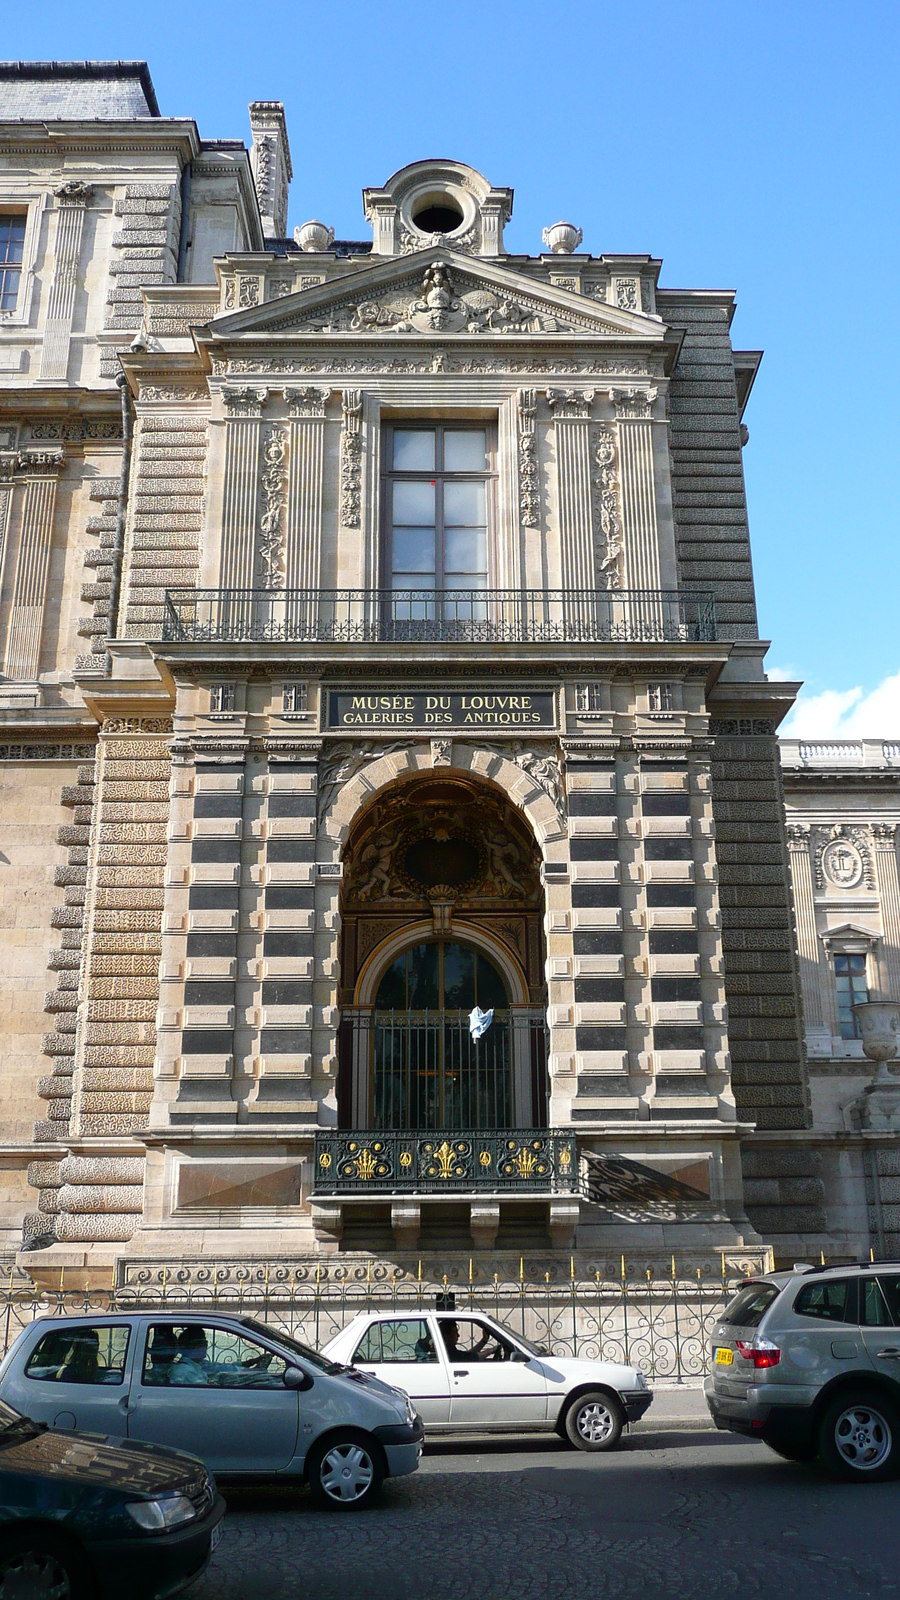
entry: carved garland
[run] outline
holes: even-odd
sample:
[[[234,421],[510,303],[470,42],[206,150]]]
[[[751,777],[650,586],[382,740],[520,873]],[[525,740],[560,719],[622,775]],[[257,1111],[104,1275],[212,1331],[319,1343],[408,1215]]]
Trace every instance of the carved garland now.
[[[523,527],[539,527],[539,504],[537,454],[535,426],[536,408],[536,391],[529,389],[519,389],[518,394],[519,440],[519,489],[520,517]]]
[[[342,526],[348,528],[359,528],[361,521],[362,442],[362,392],[357,389],[344,390],[342,398],[343,420],[340,465],[340,521]]]
[[[262,502],[257,548],[262,588],[273,589],[279,587],[284,577],[284,520],[287,472],[285,462],[287,439],[287,431],[282,425],[274,424],[268,428],[263,448],[263,463],[260,482]]]
[[[621,564],[622,540],[619,504],[619,483],[617,469],[617,448],[614,430],[606,425],[599,425],[596,431],[593,452],[592,495],[593,501],[596,572],[602,586],[609,590],[621,589]]]

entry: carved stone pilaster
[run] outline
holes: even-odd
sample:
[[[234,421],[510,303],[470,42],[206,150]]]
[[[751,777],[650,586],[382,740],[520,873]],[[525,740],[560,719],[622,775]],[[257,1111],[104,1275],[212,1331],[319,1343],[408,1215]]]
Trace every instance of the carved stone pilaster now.
[[[66,378],[85,211],[93,193],[93,186],[71,179],[54,190],[58,211],[53,277],[50,291],[41,362],[40,380],[62,381]]]
[[[363,450],[362,427],[363,400],[362,391],[357,389],[343,390],[342,399],[343,420],[341,444],[340,505],[340,521],[342,526],[348,528],[359,528],[361,523],[362,497],[362,460]]]
[[[594,390],[549,389],[546,394],[555,423],[558,501],[560,532],[561,585],[564,590],[585,593],[595,588],[593,536],[591,509],[590,424]]]
[[[260,418],[262,408],[268,397],[268,389],[247,386],[225,388],[223,392],[223,404],[229,418],[243,417]]]
[[[64,452],[58,449],[19,453],[16,469],[26,477],[21,531],[10,607],[4,671],[7,678],[30,683],[37,679],[42,636],[58,474],[64,462]]]
[[[887,997],[892,1000],[900,999],[900,886],[896,848],[896,829],[893,823],[875,823],[871,828],[874,850],[874,856],[881,910],[883,937],[883,984]]]
[[[283,105],[279,102],[258,101],[250,104],[249,109],[252,135],[251,164],[262,219],[264,235],[268,238],[284,238],[287,230],[288,186],[293,173]]]
[[[819,942],[817,937],[809,826],[791,823],[787,828],[787,837],[794,901],[801,983],[807,1029],[822,1028],[824,1023],[821,987]]]
[[[222,520],[221,587],[231,589],[251,588],[254,581],[254,559],[259,473],[261,412],[268,395],[267,389],[245,386],[224,389],[223,400],[227,419],[226,430]]]
[[[324,427],[327,403],[331,395],[331,389],[316,386],[286,387],[285,396],[290,418],[290,450],[286,563],[286,587],[313,590],[320,584],[324,478]]]
[[[595,568],[597,586],[616,591],[622,586],[621,564],[622,542],[618,470],[618,453],[614,429],[601,424],[596,430],[592,445],[592,474]]]
[[[613,388],[608,393],[615,410],[618,438],[623,534],[623,565],[622,584],[626,589],[658,591],[662,587],[653,454],[652,407],[657,395],[657,389]]]

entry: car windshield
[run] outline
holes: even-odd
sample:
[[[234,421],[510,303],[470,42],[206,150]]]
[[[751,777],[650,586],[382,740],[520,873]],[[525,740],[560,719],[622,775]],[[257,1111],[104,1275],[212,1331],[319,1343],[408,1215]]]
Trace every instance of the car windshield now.
[[[308,1346],[279,1329],[273,1329],[261,1322],[248,1318],[243,1318],[240,1325],[290,1351],[300,1359],[316,1369],[332,1375],[338,1374],[346,1370],[343,1366],[330,1360]]]
[[[5,1402],[0,1400],[0,1431],[7,1431],[12,1429],[22,1422],[26,1420],[23,1415]]]
[[[757,1327],[768,1309],[781,1292],[778,1285],[762,1281],[745,1284],[722,1313],[719,1322],[746,1328]]]
[[[533,1356],[539,1356],[547,1354],[546,1347],[542,1348],[529,1341],[525,1336],[518,1332],[513,1333],[501,1324],[492,1322],[488,1324],[492,1332],[496,1328],[498,1334],[502,1332],[503,1336],[515,1345],[519,1346]],[[454,1320],[450,1318],[443,1321]]]

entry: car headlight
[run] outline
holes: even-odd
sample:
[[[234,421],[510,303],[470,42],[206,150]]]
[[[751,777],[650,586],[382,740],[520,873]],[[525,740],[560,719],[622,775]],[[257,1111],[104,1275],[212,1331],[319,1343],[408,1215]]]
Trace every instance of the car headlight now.
[[[641,1371],[636,1369],[636,1377],[635,1388],[642,1391],[648,1387],[644,1373]]]
[[[147,1531],[160,1531],[178,1526],[196,1517],[197,1511],[191,1501],[184,1495],[174,1494],[157,1499],[126,1504],[126,1509],[132,1518],[139,1526]]]

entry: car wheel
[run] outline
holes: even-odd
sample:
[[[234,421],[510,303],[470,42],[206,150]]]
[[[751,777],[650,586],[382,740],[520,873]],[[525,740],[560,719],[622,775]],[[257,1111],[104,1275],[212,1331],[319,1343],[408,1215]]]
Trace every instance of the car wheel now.
[[[86,1600],[89,1592],[84,1565],[75,1552],[66,1548],[50,1534],[36,1530],[4,1538],[0,1544],[0,1600]]]
[[[598,1391],[582,1395],[570,1405],[565,1418],[565,1430],[570,1443],[583,1451],[598,1452],[611,1449],[618,1443],[625,1420],[623,1409],[617,1399],[604,1392]]]
[[[822,1460],[833,1475],[852,1481],[878,1481],[893,1476],[900,1465],[900,1420],[893,1406],[883,1396],[861,1393],[841,1395],[826,1408],[820,1424],[819,1444]]]
[[[315,1501],[324,1508],[339,1510],[358,1510],[368,1506],[378,1497],[384,1478],[384,1469],[380,1447],[362,1434],[335,1435],[311,1451],[308,1469],[308,1479]]]

